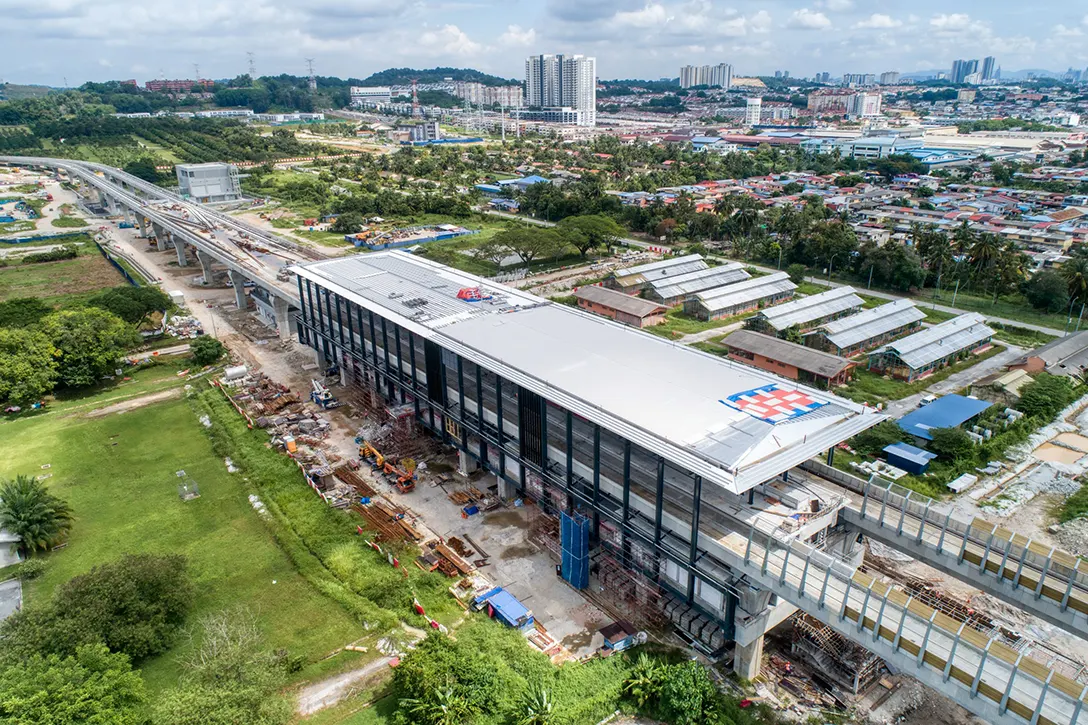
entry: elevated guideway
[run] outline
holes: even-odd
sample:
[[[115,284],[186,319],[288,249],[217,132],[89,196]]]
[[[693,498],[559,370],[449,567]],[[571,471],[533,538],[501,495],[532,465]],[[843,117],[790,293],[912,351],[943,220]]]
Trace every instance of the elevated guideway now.
[[[1088,562],[1056,547],[1044,544],[978,517],[968,520],[947,505],[875,476],[867,482],[811,460],[802,466],[805,470],[845,487],[853,493],[840,513],[840,519],[867,536],[961,580],[1030,614],[1083,638],[1088,638]]]
[[[1088,725],[1084,706],[1088,691],[1088,672],[1065,672],[1033,658],[1029,644],[1017,650],[921,603],[898,588],[891,586],[777,530],[752,527],[747,536],[732,534],[725,540],[733,556],[730,564],[756,584],[811,615],[841,635],[879,655],[891,665],[930,686],[988,722],[998,724]]]

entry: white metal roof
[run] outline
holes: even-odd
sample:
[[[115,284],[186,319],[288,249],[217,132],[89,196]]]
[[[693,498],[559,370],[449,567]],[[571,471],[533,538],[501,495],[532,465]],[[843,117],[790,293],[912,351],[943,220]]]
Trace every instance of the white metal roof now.
[[[785,272],[778,272],[760,277],[755,277],[736,283],[699,293],[695,297],[702,306],[711,312],[718,310],[730,308],[779,293],[788,292],[797,288]]]
[[[795,300],[760,312],[760,316],[775,330],[780,331],[853,308],[859,308],[864,304],[864,300],[857,296],[853,288],[847,286],[831,289],[825,292]]]
[[[299,275],[378,313],[600,425],[737,494],[779,474],[884,419],[884,415],[828,393],[674,343],[567,306],[550,302],[396,251],[322,261],[294,268]],[[433,317],[417,317],[418,310],[390,293],[415,291],[418,286],[428,291],[423,309],[435,308]],[[783,398],[789,414],[767,413],[753,400],[765,387]],[[494,296],[496,304],[466,302],[455,297],[461,287],[478,287]]]
[[[821,326],[815,334],[822,332],[833,345],[840,349],[845,349],[924,319],[926,314],[916,307],[913,301],[904,299],[897,300],[832,321]]]
[[[750,278],[749,274],[741,263],[731,262],[731,263],[666,278],[662,280],[654,280],[649,283],[652,294],[659,298],[667,300],[742,281]]]
[[[632,267],[616,270],[614,274],[615,279],[623,284],[631,284],[672,277],[707,268],[708,266],[699,254],[680,256]]]
[[[914,369],[920,369],[953,353],[971,347],[993,336],[993,330],[985,325],[985,318],[980,313],[967,313],[884,346],[877,352],[894,351],[904,363]]]

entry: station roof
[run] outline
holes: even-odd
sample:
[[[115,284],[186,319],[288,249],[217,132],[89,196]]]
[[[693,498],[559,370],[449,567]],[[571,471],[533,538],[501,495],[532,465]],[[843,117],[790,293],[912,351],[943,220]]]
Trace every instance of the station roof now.
[[[665,312],[667,308],[658,303],[599,286],[586,286],[575,291],[574,296],[598,304],[641,318],[657,313]]]
[[[912,324],[925,318],[925,313],[916,307],[912,301],[904,299],[897,300],[832,321],[821,326],[816,332],[824,334],[829,342],[840,349],[845,349]]]
[[[622,285],[627,286],[671,277],[705,269],[709,267],[700,254],[665,259],[650,263],[617,270],[613,273],[613,277]]]
[[[740,263],[734,262],[666,278],[662,280],[652,280],[649,284],[653,294],[663,299],[670,299],[703,291],[749,279],[750,275]]]
[[[698,300],[708,311],[713,311],[735,307],[773,295],[795,290],[797,286],[790,280],[788,274],[784,272],[777,272],[772,274],[760,277],[755,277],[739,282],[696,294]]]
[[[485,280],[403,252],[393,251],[319,261],[294,268],[297,274],[432,341],[653,452],[735,493],[746,491],[885,419],[884,415],[843,398],[675,343],[594,315]],[[464,289],[478,290],[484,300],[472,303],[456,296]]]
[[[747,330],[737,330],[725,338],[722,343],[731,348],[739,349],[790,365],[818,376],[830,378],[837,375],[847,368],[855,364],[849,360],[785,340]]]
[[[931,430],[938,428],[958,427],[992,406],[990,402],[954,394],[942,396],[933,402],[919,408],[897,420],[899,427],[913,436],[927,440],[932,440]]]
[[[878,352],[894,351],[906,365],[915,370],[921,369],[954,353],[982,342],[992,337],[994,331],[985,325],[985,318],[980,313],[966,313],[884,346]]]
[[[760,316],[775,330],[780,331],[847,310],[860,307],[865,303],[855,292],[852,287],[838,287],[825,292],[795,300],[760,312]]]

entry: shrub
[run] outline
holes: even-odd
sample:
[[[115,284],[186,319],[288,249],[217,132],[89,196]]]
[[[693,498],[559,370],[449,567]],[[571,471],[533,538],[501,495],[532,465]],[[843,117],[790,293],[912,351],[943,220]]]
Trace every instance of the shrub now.
[[[202,366],[211,365],[222,357],[226,349],[224,345],[217,339],[206,335],[197,338],[190,343],[190,352],[193,359],[196,364]]]
[[[1066,378],[1042,372],[1032,382],[1022,388],[1020,400],[1015,407],[1029,416],[1038,416],[1048,421],[1073,401],[1074,392]]]
[[[930,450],[946,460],[954,461],[960,458],[969,457],[973,453],[974,443],[966,431],[957,427],[934,428],[930,432],[932,440],[929,446]]]
[[[22,257],[22,264],[30,264],[50,262],[71,259],[78,257],[78,251],[76,247],[67,245],[45,252],[35,253],[26,255]]]
[[[791,281],[795,284],[800,284],[804,279],[807,269],[805,265],[797,263],[789,264],[786,271]]]
[[[889,445],[902,441],[905,433],[894,421],[886,420],[873,427],[855,436],[850,442],[851,446],[864,455],[876,455]]]

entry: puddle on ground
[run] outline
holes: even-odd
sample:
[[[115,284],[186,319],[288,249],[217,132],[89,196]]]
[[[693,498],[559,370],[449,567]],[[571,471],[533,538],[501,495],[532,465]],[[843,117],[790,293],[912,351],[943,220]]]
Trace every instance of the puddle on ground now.
[[[1070,447],[1075,448],[1083,452],[1088,453],[1088,437],[1083,436],[1072,432],[1058,434],[1053,440],[1064,444]]]
[[[488,525],[509,526],[518,526],[523,525],[524,521],[521,513],[516,510],[507,510],[503,511],[497,511],[485,514],[483,522]]]
[[[1057,462],[1065,464],[1074,464],[1085,455],[1084,453],[1052,444],[1054,443],[1047,442],[1039,446],[1033,453],[1034,457],[1042,461]]]
[[[589,630],[583,630],[567,636],[561,640],[562,646],[571,651],[575,651],[584,647],[588,647],[593,640],[594,632]]]
[[[531,556],[537,552],[537,548],[534,545],[527,543],[510,546],[500,552],[499,558],[503,560],[509,560]]]

